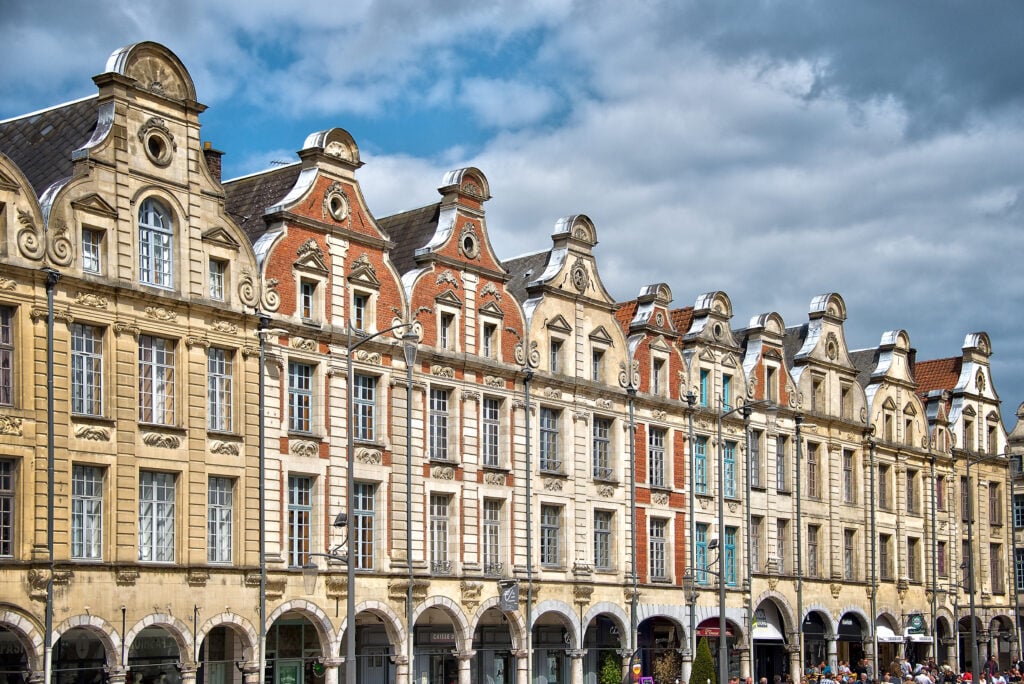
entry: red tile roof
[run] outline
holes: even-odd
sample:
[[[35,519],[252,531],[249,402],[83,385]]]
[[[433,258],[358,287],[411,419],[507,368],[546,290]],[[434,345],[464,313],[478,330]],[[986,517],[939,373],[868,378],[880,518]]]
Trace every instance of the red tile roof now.
[[[687,307],[682,309],[674,309],[670,311],[670,318],[675,331],[681,335],[685,335],[689,330],[692,324],[693,318],[693,307]]]
[[[962,357],[952,357],[948,358],[917,362],[914,369],[915,377],[918,386],[916,391],[920,394],[924,394],[933,390],[951,390],[955,387],[960,375],[962,364]]]
[[[634,299],[630,301],[618,303],[614,316],[622,329],[628,336],[630,324],[632,321],[638,305],[638,301]]]

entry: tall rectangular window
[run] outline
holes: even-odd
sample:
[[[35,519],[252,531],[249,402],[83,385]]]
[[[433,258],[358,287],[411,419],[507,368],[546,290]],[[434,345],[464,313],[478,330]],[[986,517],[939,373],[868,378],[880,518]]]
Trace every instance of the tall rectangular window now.
[[[591,379],[595,382],[600,382],[602,379],[602,369],[604,352],[601,350],[592,350],[591,361]]]
[[[973,592],[975,584],[971,575],[970,566],[972,553],[969,541],[965,539],[961,541],[961,551],[960,555],[961,565],[963,569],[962,578],[962,585],[968,593]]]
[[[71,557],[77,560],[100,560],[102,556],[103,502],[103,471],[99,467],[75,465],[72,470]]]
[[[485,323],[482,328],[481,350],[484,357],[489,358],[493,358],[494,354],[494,344],[496,333],[496,325],[489,323]]]
[[[1019,592],[1024,592],[1024,549],[1018,547],[1015,551],[1015,578],[1017,590]]]
[[[917,581],[921,579],[920,570],[920,540],[910,536],[907,540],[907,576],[910,581]]]
[[[594,479],[605,480],[610,480],[612,475],[610,449],[611,420],[595,416],[593,420],[592,449],[593,475]]]
[[[594,565],[596,570],[603,571],[612,571],[612,533],[613,513],[609,511],[594,511]]]
[[[209,259],[209,295],[212,300],[223,301],[225,297],[225,288],[226,262],[216,259]]]
[[[695,540],[694,540],[696,580],[699,584],[706,584],[709,582],[708,563],[708,524],[698,523],[695,528]]]
[[[440,316],[439,345],[442,349],[453,349],[454,333],[454,327],[455,317],[453,313],[442,312]]]
[[[947,502],[946,501],[946,479],[941,476],[937,476],[934,481],[935,491],[936,509],[939,511],[946,511]]]
[[[82,242],[81,246],[82,254],[82,266],[84,272],[96,274],[101,273],[101,251],[103,232],[98,230],[82,228]]]
[[[936,545],[936,568],[938,576],[942,578],[948,577],[948,565],[947,542],[943,541],[938,541]]]
[[[232,361],[230,352],[224,349],[212,347],[208,349],[208,375],[207,379],[208,407],[208,430],[228,432],[232,430]]]
[[[970,504],[969,485],[966,477],[960,477],[960,496],[961,522],[967,522],[969,517],[969,508]]]
[[[167,210],[156,200],[150,198],[143,201],[140,207],[138,218],[139,230],[139,262],[140,282],[164,288],[173,288],[173,222]]]
[[[139,393],[139,422],[172,426],[175,420],[174,344],[171,340],[147,335],[139,335],[139,367],[138,371]]]
[[[1013,500],[1013,511],[1014,527],[1019,528],[1024,527],[1024,494],[1020,494],[1014,493]]]
[[[449,389],[431,388],[429,396],[429,418],[430,460],[449,461]]]
[[[723,451],[724,483],[725,496],[731,498],[736,497],[736,442],[725,441]]]
[[[490,575],[500,575],[503,570],[503,564],[501,558],[501,514],[502,502],[498,499],[484,499],[483,505],[482,544],[484,573]]]
[[[13,402],[14,372],[13,374],[14,362],[13,308],[0,306],[0,405],[11,406]]]
[[[780,492],[788,491],[787,478],[786,457],[788,442],[787,438],[782,435],[778,435],[776,442],[776,456],[775,460],[776,490]]]
[[[666,487],[666,479],[665,440],[666,433],[665,429],[650,427],[648,443],[648,468],[650,485],[653,487]]]
[[[139,494],[139,561],[173,562],[175,549],[175,476],[169,473],[142,471],[140,475]]]
[[[728,586],[737,586],[738,581],[737,560],[737,550],[736,546],[737,538],[737,527],[725,527],[724,544],[725,581]]]
[[[288,482],[287,525],[288,563],[290,567],[303,567],[307,563],[310,550],[312,531],[311,527],[313,510],[313,477],[289,475]]]
[[[807,530],[807,574],[811,577],[819,577],[819,572],[818,562],[819,554],[819,535],[820,527],[816,525],[808,525]]]
[[[300,315],[302,319],[311,320],[315,318],[316,287],[316,283],[310,280],[302,279],[300,282],[300,295],[299,299],[300,311]]]
[[[818,453],[819,447],[816,443],[808,443],[807,448],[807,496],[816,500],[821,498],[821,489],[819,479],[819,457]]]
[[[551,339],[549,347],[549,369],[551,373],[556,373],[561,371],[560,356],[561,358],[562,340]]]
[[[892,539],[891,535],[887,534],[880,534],[878,547],[879,567],[880,579],[889,580],[893,579],[892,551],[891,547]]]
[[[749,478],[750,486],[754,488],[762,488],[764,485],[762,477],[762,473],[763,469],[761,453],[761,444],[763,433],[757,429],[751,432],[749,459],[748,457]]]
[[[916,470],[908,469],[906,472],[906,509],[907,513],[914,514],[918,514],[917,476],[918,474]]]
[[[500,433],[500,403],[499,399],[484,397],[482,404],[482,453],[483,465],[489,467],[498,467],[500,463],[499,439]]]
[[[558,424],[559,412],[549,408],[542,407],[540,413],[540,435],[539,466],[540,470],[550,472],[558,472],[561,467],[559,448],[559,428]]]
[[[451,570],[451,562],[449,558],[449,520],[450,494],[430,494],[430,516],[429,520],[430,530],[431,571],[435,574],[449,574]]]
[[[854,472],[854,455],[852,450],[844,449],[842,453],[843,465],[843,502],[850,504],[856,503],[856,496]]]
[[[375,424],[376,394],[377,379],[372,376],[357,374],[353,375],[353,403],[354,439],[364,441],[372,441],[376,439]]]
[[[561,507],[552,505],[541,505],[541,541],[540,560],[542,565],[551,567],[561,565],[560,537],[561,531]]]
[[[699,494],[707,494],[707,447],[708,441],[707,437],[700,436],[695,438],[694,449],[694,482],[695,492]]]
[[[288,393],[289,415],[289,430],[295,432],[312,433],[312,411],[314,367],[308,364],[291,361],[288,366]]]
[[[659,518],[651,518],[649,524],[649,576],[651,580],[667,580],[666,552],[667,532],[667,520]]]
[[[878,502],[879,508],[886,510],[891,510],[892,505],[889,490],[889,476],[890,468],[886,465],[878,465]]]
[[[749,547],[751,562],[754,572],[761,572],[763,562],[762,555],[762,538],[764,531],[763,517],[758,516],[752,516],[751,521]]]
[[[9,459],[0,459],[0,557],[10,557],[13,553],[13,543],[15,524],[14,504],[15,500],[15,468],[14,461]]]
[[[778,571],[780,575],[786,574],[789,554],[788,543],[789,545],[789,533],[788,520],[778,519],[776,522],[776,554]]]
[[[654,359],[652,364],[651,387],[651,394],[661,394],[664,386],[664,380],[665,362],[661,359]]]
[[[997,594],[1004,594],[1006,590],[1005,575],[1003,569],[1002,544],[992,543],[989,549],[989,558],[991,585],[992,593]]]
[[[995,526],[999,526],[1003,524],[1003,514],[1002,491],[998,482],[990,482],[988,487],[989,499],[989,524]]]
[[[80,415],[101,416],[103,412],[103,364],[102,331],[97,327],[75,323],[71,327],[71,352],[72,412]]]
[[[374,569],[375,547],[375,484],[362,482],[355,484],[354,490],[353,512],[354,518],[352,530],[354,537],[353,544],[356,570],[370,570]]]
[[[778,376],[777,369],[773,367],[766,367],[766,398],[773,403],[778,403]]]
[[[223,477],[210,477],[208,484],[208,563],[231,563],[233,555],[233,480]]]
[[[722,408],[726,411],[731,410],[731,376],[723,374],[722,379]]]
[[[361,292],[353,292],[352,309],[352,325],[355,330],[367,330],[368,318],[369,296]]]
[[[855,530],[849,529],[844,529],[844,579],[848,581],[852,581],[856,580],[856,570],[857,566],[856,562],[855,545]]]
[[[698,400],[700,406],[704,407],[708,406],[710,387],[709,388],[710,376],[709,371],[705,369],[701,369],[699,373],[699,396]]]

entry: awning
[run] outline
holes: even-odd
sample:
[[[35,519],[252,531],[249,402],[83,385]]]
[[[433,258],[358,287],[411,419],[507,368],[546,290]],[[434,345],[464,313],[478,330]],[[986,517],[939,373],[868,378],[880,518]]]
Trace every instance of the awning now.
[[[880,624],[876,624],[875,631],[876,640],[880,643],[902,643],[904,640],[902,636],[896,634],[892,628],[886,625]]]
[[[752,633],[753,640],[784,642],[785,638],[782,632],[777,611],[773,607],[767,610],[761,609],[756,610]]]
[[[908,631],[904,631],[904,637],[908,640],[915,643],[930,643],[933,641],[931,636],[927,634],[915,633],[911,633]]]
[[[710,637],[717,638],[720,634],[718,617],[703,621],[697,628],[697,636]],[[726,637],[731,639],[734,635],[732,627],[727,621],[726,626]]]

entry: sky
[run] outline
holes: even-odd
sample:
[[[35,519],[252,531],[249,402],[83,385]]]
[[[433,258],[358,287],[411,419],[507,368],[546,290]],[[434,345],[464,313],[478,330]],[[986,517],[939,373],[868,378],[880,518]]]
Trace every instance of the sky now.
[[[957,356],[968,332],[987,331],[993,341],[993,378],[1009,428],[1024,397],[1024,129],[1024,3],[1015,0],[963,1],[664,0],[519,0],[472,3],[449,0],[282,2],[278,0],[0,0],[0,120],[96,92],[91,80],[116,48],[147,39],[166,45],[184,61],[208,110],[202,115],[202,137],[224,152],[225,179],[291,160],[310,132],[338,126],[353,134],[366,165],[357,173],[372,213],[383,216],[435,202],[444,171],[474,165],[487,175],[493,197],[486,205],[488,228],[498,256],[504,259],[547,248],[558,217],[586,213],[597,227],[600,278],[617,300],[633,299],[644,285],[665,281],[673,291],[675,307],[691,306],[701,293],[723,290],[733,302],[735,328],[762,312],[777,311],[789,326],[804,323],[813,296],[838,291],[847,303],[846,337],[851,349],[876,346],[885,330],[907,329],[919,360]]]

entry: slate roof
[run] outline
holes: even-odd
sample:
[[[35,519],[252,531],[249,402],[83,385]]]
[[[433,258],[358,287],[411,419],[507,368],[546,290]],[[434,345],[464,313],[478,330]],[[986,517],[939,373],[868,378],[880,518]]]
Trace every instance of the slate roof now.
[[[867,387],[871,380],[871,375],[877,365],[879,355],[879,351],[876,347],[871,349],[856,350],[849,353],[853,365],[857,370],[857,382],[862,387]]]
[[[538,252],[524,255],[502,262],[503,267],[508,271],[511,277],[506,287],[521,303],[528,299],[527,284],[543,274],[550,258],[551,250],[543,250]]]
[[[98,114],[98,104],[96,95],[88,98],[67,103],[48,109],[0,122],[0,152],[7,156],[18,166],[28,179],[38,197],[55,182],[71,176],[72,172],[71,152],[88,142],[97,124]]]
[[[795,356],[801,349],[806,338],[808,330],[808,324],[804,323],[803,325],[786,328],[783,335],[783,352],[787,368],[793,369]]]
[[[263,215],[267,208],[274,205],[285,196],[294,185],[301,170],[301,165],[297,162],[290,165],[272,168],[265,171],[225,181],[223,185],[226,195],[225,209],[244,231],[253,244],[268,230]]]
[[[436,231],[441,203],[437,202],[429,205],[377,219],[377,223],[394,244],[389,257],[401,276],[416,268],[415,251],[427,244]]]
[[[962,365],[963,357],[951,357],[947,358],[916,362],[914,369],[915,377],[917,381],[917,393],[923,395],[933,390],[950,390],[954,389],[959,378]]]

